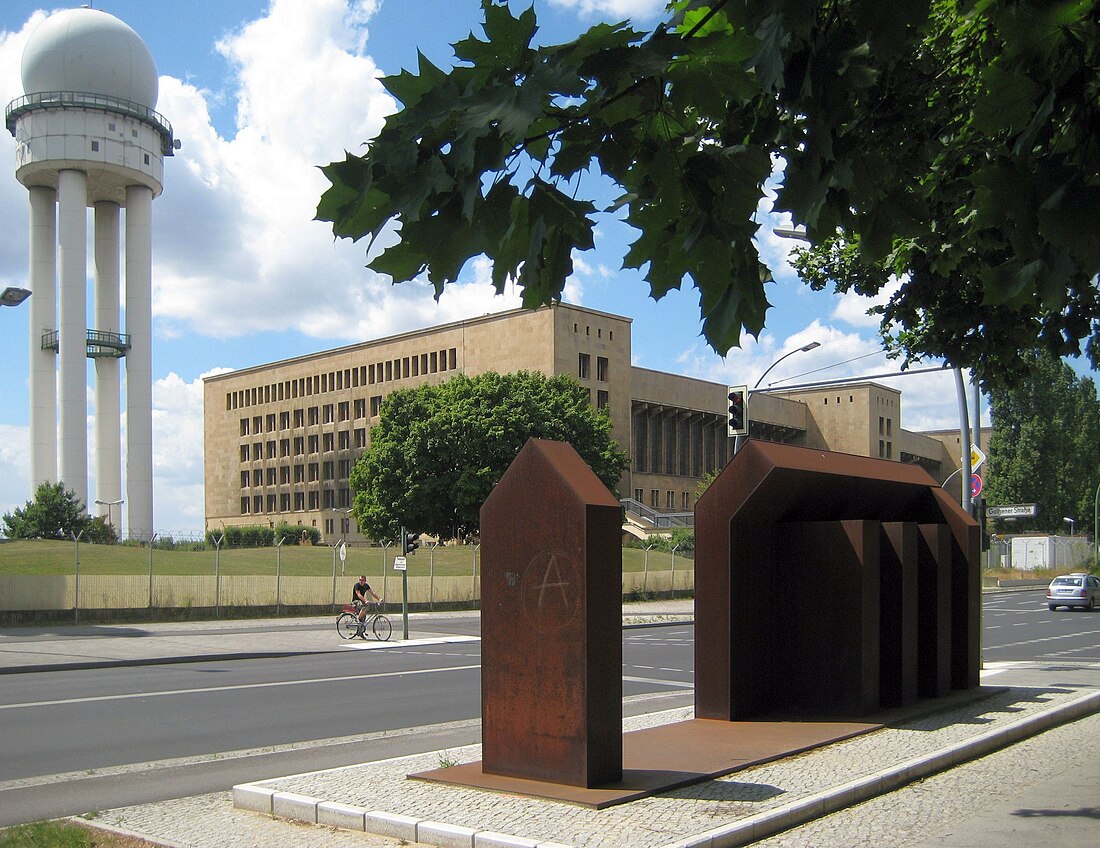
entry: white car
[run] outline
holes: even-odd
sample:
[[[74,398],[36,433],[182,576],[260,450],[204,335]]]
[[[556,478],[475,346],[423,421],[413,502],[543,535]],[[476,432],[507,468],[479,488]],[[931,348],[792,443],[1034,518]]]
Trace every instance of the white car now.
[[[1087,610],[1092,610],[1100,604],[1100,579],[1094,576],[1083,573],[1074,573],[1057,577],[1049,584],[1046,594],[1048,608],[1053,611],[1059,606],[1064,606],[1068,609],[1075,607],[1082,607]]]

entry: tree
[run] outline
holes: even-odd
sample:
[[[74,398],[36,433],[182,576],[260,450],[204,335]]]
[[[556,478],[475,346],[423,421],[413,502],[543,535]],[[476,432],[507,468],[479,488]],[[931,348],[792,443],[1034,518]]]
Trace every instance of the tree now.
[[[1022,376],[1016,388],[996,390],[989,395],[993,430],[989,445],[987,502],[992,504],[1037,503],[1038,515],[1027,527],[1055,534],[1066,529],[1063,517],[1075,518],[1076,529],[1084,533],[1092,527],[1095,495],[1100,469],[1100,405],[1092,379],[1078,378],[1068,364],[1042,352],[1026,354],[1020,366]]]
[[[417,388],[392,392],[382,403],[379,424],[372,429],[369,447],[353,468],[350,480],[354,493],[352,514],[363,533],[377,539],[395,538],[400,526],[450,539],[479,529],[479,508],[522,446],[532,437],[569,442],[612,492],[628,465],[628,458],[611,436],[611,420],[606,411],[592,408],[587,390],[566,376],[550,377],[523,371],[504,375],[491,372],[472,377],[459,374],[438,385],[425,384]]]
[[[4,516],[5,534],[9,539],[68,539],[83,532],[82,539],[89,542],[111,544],[118,541],[116,531],[102,516],[92,517],[86,513],[84,504],[78,499],[73,491],[67,489],[60,483],[41,483],[36,491],[34,500]]]
[[[568,44],[536,47],[533,7],[514,15],[506,2],[482,0],[485,40],[472,36],[454,45],[459,65],[446,72],[420,57],[419,73],[403,72],[384,81],[404,108],[390,117],[367,151],[322,168],[331,185],[321,199],[316,217],[331,222],[336,236],[374,240],[396,221],[401,239],[368,263],[400,283],[425,273],[439,295],[472,256],[489,256],[498,292],[514,277],[529,308],[560,299],[575,250],[591,249],[597,219],[618,215],[638,233],[623,266],[643,269],[655,299],[688,280],[699,290],[703,335],[720,354],[764,327],[768,273],[754,247],[755,218],[775,161],[783,162],[782,184],[774,203],[822,247],[837,240],[861,272],[851,288],[877,294],[891,270],[906,280],[883,314],[883,338],[906,357],[941,356],[992,379],[1007,355],[1042,344],[1056,354],[1075,352],[1083,340],[1094,363],[1098,362],[1100,240],[1080,236],[1100,229],[1100,0],[922,0],[893,4],[867,0],[673,0],[663,22],[645,33],[620,24],[599,24]],[[586,172],[606,176],[621,194],[609,208],[597,209]]]

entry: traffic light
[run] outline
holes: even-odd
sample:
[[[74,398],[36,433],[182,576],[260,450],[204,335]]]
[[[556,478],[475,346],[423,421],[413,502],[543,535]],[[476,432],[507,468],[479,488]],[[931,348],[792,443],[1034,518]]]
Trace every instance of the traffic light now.
[[[748,435],[748,420],[747,411],[748,391],[747,386],[729,386],[728,391],[728,433],[729,437]]]
[[[402,532],[402,537],[401,541],[402,555],[414,554],[419,545],[420,534]]]

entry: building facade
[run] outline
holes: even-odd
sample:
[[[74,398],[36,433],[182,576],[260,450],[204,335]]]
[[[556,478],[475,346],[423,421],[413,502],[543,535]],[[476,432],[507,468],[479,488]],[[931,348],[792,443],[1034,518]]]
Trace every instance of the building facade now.
[[[631,366],[631,319],[565,303],[533,311],[512,310],[209,377],[204,380],[205,520],[208,531],[226,526],[291,524],[318,528],[326,539],[361,538],[349,516],[352,497],[349,480],[352,467],[365,450],[385,396],[393,390],[444,381],[452,375],[525,370],[572,377],[588,390],[592,404],[610,411],[613,438],[630,453],[631,465],[620,484],[620,495],[649,510],[664,514],[692,511],[700,482],[727,463],[734,449],[726,425],[726,385]],[[866,381],[838,388],[754,394],[749,412],[751,437],[921,464],[939,479],[953,470],[944,442],[901,430],[901,392]]]

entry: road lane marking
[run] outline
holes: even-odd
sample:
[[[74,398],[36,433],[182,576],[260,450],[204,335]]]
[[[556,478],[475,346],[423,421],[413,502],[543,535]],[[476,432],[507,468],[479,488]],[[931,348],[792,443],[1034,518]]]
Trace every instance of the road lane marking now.
[[[1100,630],[1095,630],[1091,631],[1086,631],[1062,634],[1054,636],[1036,638],[1013,643],[1008,643],[986,646],[987,650],[998,650],[1050,641],[1061,640],[1100,635]]]
[[[691,689],[694,684],[690,682],[676,681],[645,677],[628,676],[624,675],[622,680],[626,682],[641,683],[665,686],[682,689]]]
[[[480,664],[365,674],[298,680],[194,688],[73,698],[0,705],[0,710],[5,710],[99,702],[222,692],[326,683],[372,680],[382,678],[409,676],[454,671],[466,671],[481,668]]]

